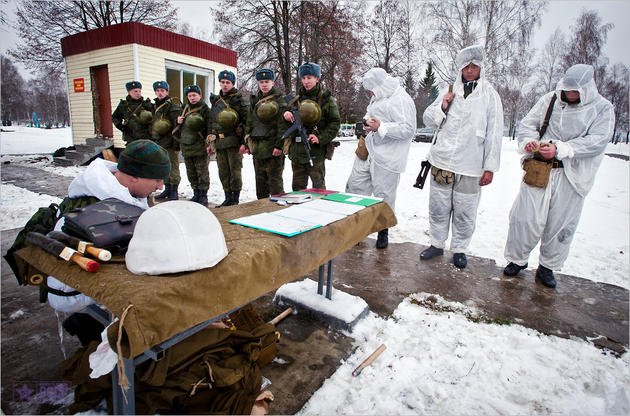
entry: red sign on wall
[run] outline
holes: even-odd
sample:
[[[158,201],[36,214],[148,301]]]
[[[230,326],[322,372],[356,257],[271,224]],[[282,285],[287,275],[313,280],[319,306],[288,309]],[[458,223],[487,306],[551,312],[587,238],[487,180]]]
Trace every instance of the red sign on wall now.
[[[73,79],[74,83],[74,92],[83,92],[85,91],[84,82],[84,78]]]

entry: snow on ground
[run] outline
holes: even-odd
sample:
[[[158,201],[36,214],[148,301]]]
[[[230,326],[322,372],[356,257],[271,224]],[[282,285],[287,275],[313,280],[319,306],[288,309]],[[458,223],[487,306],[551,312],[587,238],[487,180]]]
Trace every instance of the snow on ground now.
[[[0,211],[2,214],[0,217],[0,229],[4,230],[22,227],[26,223],[39,207],[49,206],[52,203],[60,203],[61,199],[56,197],[32,192],[22,188],[9,184],[2,183],[0,187]]]
[[[373,314],[358,323],[351,334],[356,340],[357,349],[308,401],[298,414],[302,415],[333,414],[385,414],[484,415],[507,414],[626,415],[630,410],[628,353],[621,359],[605,354],[585,341],[548,336],[516,324],[506,325],[484,322],[483,317],[460,304],[443,301],[439,296],[422,293],[406,298],[387,320]],[[352,377],[352,371],[383,342],[388,348],[357,377]],[[481,318],[481,323],[472,322]]]
[[[312,397],[302,410],[301,414],[551,414],[593,414],[626,415],[630,410],[630,381],[628,352],[619,358],[608,355],[586,341],[548,336],[515,324],[485,323],[484,317],[460,304],[445,302],[437,296],[422,293],[411,296],[402,302],[392,316],[384,319],[373,314],[358,323],[350,335],[355,339],[356,350]],[[629,241],[629,178],[628,161],[605,156],[591,193],[586,198],[581,221],[563,272],[596,281],[628,287]],[[506,139],[503,146],[501,170],[495,176],[494,182],[483,190],[476,229],[470,248],[470,254],[495,259],[502,267],[509,211],[518,190],[522,175],[515,142]],[[413,142],[407,170],[401,177],[396,207],[398,225],[390,231],[390,242],[414,242],[428,246],[428,189],[420,190],[412,187],[430,144]],[[68,144],[69,130],[55,137],[46,130],[31,129],[22,134],[2,133],[2,162],[29,163],[31,158],[8,157],[4,153],[45,154]],[[58,198],[37,194],[3,183],[0,190],[1,228],[20,227],[38,207],[58,202]],[[343,191],[352,167],[356,142],[344,140],[327,166],[326,183],[328,189]],[[242,202],[255,200],[255,184],[251,156],[244,157]],[[350,372],[383,342],[389,348],[357,377],[352,377]],[[224,200],[216,165],[213,161],[210,165],[211,187],[208,199],[217,203]],[[75,175],[84,168],[59,168],[37,161],[51,173]],[[182,164],[180,194],[193,196]],[[609,145],[607,153],[629,155],[627,144]],[[287,159],[283,178],[286,192],[291,189],[291,167]],[[530,258],[530,268],[536,268],[538,255],[535,251]]]
[[[66,128],[44,129],[21,126],[10,126],[2,128],[0,144],[0,154],[5,155],[12,155],[35,154],[51,153],[61,147],[67,147],[72,145],[71,128]]]

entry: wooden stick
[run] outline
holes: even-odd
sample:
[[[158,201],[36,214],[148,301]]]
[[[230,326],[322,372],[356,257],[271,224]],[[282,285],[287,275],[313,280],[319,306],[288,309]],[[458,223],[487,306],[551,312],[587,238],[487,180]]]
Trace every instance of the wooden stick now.
[[[89,246],[86,246],[85,251],[89,254],[102,261],[107,261],[111,260],[112,256],[111,254],[112,253],[107,250],[99,248],[97,248],[91,245],[87,245]]]
[[[89,272],[96,272],[99,268],[99,263],[95,261],[88,258],[84,257],[79,254],[75,252],[71,257],[70,260],[78,265],[82,269]]]
[[[352,376],[357,376],[361,373],[363,369],[371,364],[386,348],[385,344],[383,344],[380,346],[365,360],[352,372]]]
[[[280,321],[293,312],[293,309],[290,307],[284,311],[270,321],[271,324],[275,325]]]

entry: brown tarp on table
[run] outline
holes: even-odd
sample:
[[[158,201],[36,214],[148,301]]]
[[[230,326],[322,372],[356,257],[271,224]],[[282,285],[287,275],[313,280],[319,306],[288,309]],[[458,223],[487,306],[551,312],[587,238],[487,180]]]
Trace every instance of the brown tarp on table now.
[[[289,238],[269,232],[229,223],[229,220],[264,212],[274,211],[283,208],[265,199],[244,204],[213,210],[223,229],[229,252],[228,256],[214,267],[193,272],[159,276],[135,275],[128,271],[123,263],[102,263],[98,273],[85,272],[75,265],[57,258],[36,247],[28,247],[16,252],[17,259],[29,263],[20,265],[53,276],[97,301],[119,317],[129,305],[133,305],[125,318],[122,349],[125,358],[134,357],[186,329],[230,311],[290,282],[311,271],[347,250],[372,233],[396,225],[396,217],[387,203],[378,203],[334,223]],[[108,329],[110,345],[115,348],[118,331],[118,322]]]

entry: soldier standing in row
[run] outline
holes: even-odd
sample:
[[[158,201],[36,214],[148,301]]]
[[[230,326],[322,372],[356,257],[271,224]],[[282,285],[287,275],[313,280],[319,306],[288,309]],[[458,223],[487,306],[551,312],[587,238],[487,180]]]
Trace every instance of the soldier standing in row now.
[[[258,94],[251,94],[246,127],[245,145],[241,146],[241,153],[249,152],[253,155],[256,183],[256,197],[260,199],[284,192],[282,175],[284,167],[284,160],[282,135],[286,128],[283,118],[283,114],[287,107],[281,93],[275,88],[274,73],[271,69],[264,68],[259,70],[255,74],[259,89]]]
[[[331,95],[329,90],[324,91],[319,81],[321,74],[321,67],[314,63],[306,62],[299,67],[298,74],[302,84],[298,91],[298,95],[289,103],[289,107],[297,106],[301,122],[307,129],[309,142],[311,146],[310,154],[312,159],[312,166],[309,160],[307,153],[299,135],[292,138],[288,153],[292,166],[293,174],[292,189],[295,191],[307,188],[309,176],[311,179],[313,188],[325,189],[325,158],[328,145],[336,136],[340,126],[340,117],[335,99]],[[290,123],[295,122],[293,115],[290,111],[286,111],[283,118]]]
[[[155,109],[151,131],[152,140],[167,150],[171,166],[170,175],[165,181],[164,187],[164,191],[154,198],[158,199],[178,200],[178,186],[181,179],[179,169],[179,151],[180,149],[178,139],[173,136],[172,132],[177,124],[177,119],[180,114],[181,104],[178,99],[169,97],[169,84],[165,81],[158,81],[153,84],[153,88],[156,95],[155,102]]]
[[[217,207],[235,205],[239,204],[239,197],[242,186],[242,178],[241,174],[243,157],[239,150],[243,143],[244,125],[247,119],[247,107],[243,100],[242,96],[235,87],[236,78],[234,72],[224,70],[219,73],[218,78],[221,90],[219,95],[210,94],[210,99],[212,106],[211,110],[212,128],[210,139],[211,152],[215,151],[216,155],[219,175],[225,194],[225,200]]]
[[[144,139],[150,139],[149,128],[152,120],[153,106],[149,98],[143,100],[142,93],[142,84],[138,81],[131,81],[125,84],[128,94],[125,99],[121,99],[119,104],[112,115],[112,122],[123,134],[123,139],[127,145],[135,140]]]
[[[190,85],[183,89],[189,103],[184,106],[180,115],[176,120],[181,129],[180,140],[180,145],[186,167],[188,179],[194,192],[191,201],[204,205],[208,203],[207,194],[210,183],[208,164],[209,163],[207,146],[208,134],[211,130],[212,124],[210,109],[202,99],[202,93],[200,87],[196,85]]]

